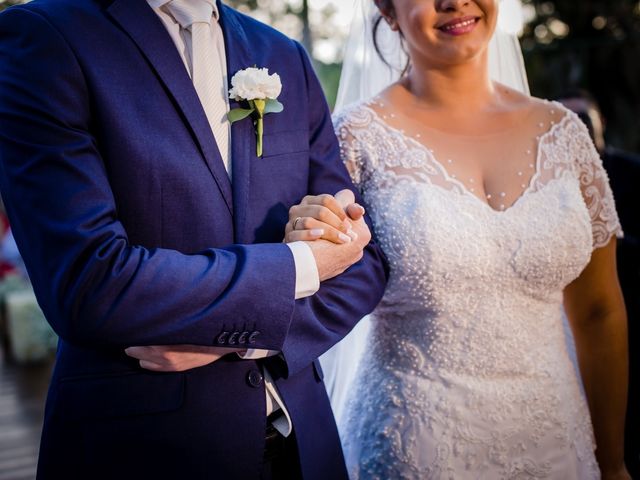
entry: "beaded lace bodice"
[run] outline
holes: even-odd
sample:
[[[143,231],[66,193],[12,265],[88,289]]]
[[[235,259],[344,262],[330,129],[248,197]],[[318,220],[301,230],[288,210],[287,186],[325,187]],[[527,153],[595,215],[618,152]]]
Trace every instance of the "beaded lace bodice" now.
[[[340,425],[348,465],[354,478],[575,478],[598,478],[588,411],[566,349],[562,325],[562,291],[588,265],[593,249],[606,245],[613,235],[621,232],[607,176],[582,122],[574,115],[555,102],[547,105],[548,124],[531,117],[532,142],[520,141],[523,160],[510,176],[515,187],[484,195],[477,179],[453,174],[457,159],[438,161],[437,152],[444,152],[453,139],[430,134],[411,134],[393,126],[392,114],[373,101],[352,106],[336,116],[336,129],[344,159],[371,215],[377,240],[388,257],[391,270],[386,294],[374,314],[366,353],[344,425]]]

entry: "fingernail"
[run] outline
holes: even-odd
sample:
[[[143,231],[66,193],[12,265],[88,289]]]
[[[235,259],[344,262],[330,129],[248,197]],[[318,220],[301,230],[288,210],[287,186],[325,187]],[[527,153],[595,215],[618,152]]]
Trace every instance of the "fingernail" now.
[[[366,211],[364,207],[360,205],[357,206],[360,208],[362,214],[363,216],[366,212]]]
[[[310,235],[314,237],[319,237],[323,236],[325,232],[324,229],[314,229],[310,230]]]
[[[342,233],[341,232],[338,236],[340,240],[344,243],[348,243],[351,242],[351,237]]]
[[[356,240],[358,238],[358,234],[352,229],[349,229],[347,233],[352,240]]]
[[[346,218],[342,223],[342,224],[346,231],[350,230],[352,229],[352,225]]]

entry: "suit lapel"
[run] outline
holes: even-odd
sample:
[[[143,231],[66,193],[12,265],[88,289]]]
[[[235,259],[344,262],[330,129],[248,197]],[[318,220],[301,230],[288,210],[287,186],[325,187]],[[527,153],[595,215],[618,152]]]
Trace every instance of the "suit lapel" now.
[[[233,211],[231,184],[205,114],[194,87],[175,46],[161,21],[145,0],[116,0],[106,9],[112,17],[130,36],[151,64],[175,101],[196,140],[208,167],[222,193],[230,213]]]
[[[260,161],[255,158],[255,132],[251,119],[246,119],[232,124],[231,129],[233,193],[235,242],[240,243],[248,243],[252,241],[251,234],[247,230],[247,220],[249,204],[251,161]],[[220,20],[224,35],[229,83],[231,89],[230,80],[237,71],[253,66],[255,62],[252,58],[246,33],[237,17],[237,13],[230,8],[225,6],[218,0],[218,7],[220,14]],[[231,109],[238,107],[239,103],[232,100],[229,105]]]

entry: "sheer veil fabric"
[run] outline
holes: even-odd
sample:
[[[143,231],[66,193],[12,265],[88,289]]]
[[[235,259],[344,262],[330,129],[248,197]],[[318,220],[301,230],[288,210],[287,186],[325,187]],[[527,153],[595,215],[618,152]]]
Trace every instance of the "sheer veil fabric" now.
[[[402,48],[399,35],[382,22],[378,31],[379,46],[388,64],[381,59],[375,49],[373,41],[373,23],[378,10],[373,0],[355,0],[354,13],[349,37],[346,47],[335,109],[337,113],[346,106],[372,97],[399,79],[408,59]],[[529,89],[522,54],[517,35],[523,24],[523,12],[520,0],[500,0],[498,26],[489,46],[490,75],[492,79],[528,95]],[[347,395],[355,377],[358,364],[363,354],[370,325],[365,317],[346,338],[320,358],[325,375],[325,383],[338,425],[342,425],[342,417],[345,412]]]

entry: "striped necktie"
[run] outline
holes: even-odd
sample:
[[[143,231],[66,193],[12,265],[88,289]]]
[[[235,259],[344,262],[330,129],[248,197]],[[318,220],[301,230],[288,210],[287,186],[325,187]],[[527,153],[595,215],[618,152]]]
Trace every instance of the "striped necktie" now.
[[[229,124],[226,116],[228,111],[222,66],[225,59],[221,57],[221,51],[218,47],[218,42],[223,42],[220,26],[216,23],[212,25],[214,6],[213,1],[203,0],[173,0],[166,5],[168,10],[183,29],[191,33],[191,59],[192,79],[194,86],[204,110],[227,170],[231,174],[229,158]]]

